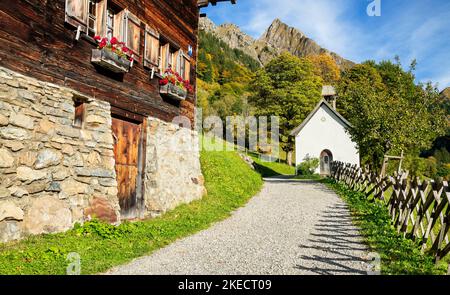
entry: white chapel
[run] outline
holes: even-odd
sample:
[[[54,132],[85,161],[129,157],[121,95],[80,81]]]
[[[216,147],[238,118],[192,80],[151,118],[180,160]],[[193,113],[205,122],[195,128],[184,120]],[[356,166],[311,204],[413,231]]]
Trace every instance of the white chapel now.
[[[353,164],[360,165],[360,159],[358,150],[356,144],[352,140],[346,129],[352,125],[340,114],[336,111],[336,92],[333,86],[324,86],[322,92],[322,99],[307,117],[300,126],[296,128],[291,132],[291,136],[295,136],[296,166],[308,158],[316,158],[320,159],[320,164],[315,173],[326,176],[330,174],[330,165],[332,161],[339,161]]]

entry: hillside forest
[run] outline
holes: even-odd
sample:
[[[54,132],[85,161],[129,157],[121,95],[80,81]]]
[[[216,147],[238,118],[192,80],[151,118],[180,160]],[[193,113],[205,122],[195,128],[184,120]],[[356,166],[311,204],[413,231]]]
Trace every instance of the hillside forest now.
[[[294,147],[294,139],[288,134],[303,121],[321,99],[321,90],[323,85],[334,85],[338,92],[337,109],[353,126],[348,131],[360,150],[362,164],[380,170],[384,155],[399,155],[403,151],[405,155],[402,168],[408,170],[411,176],[430,178],[443,177],[450,180],[450,98],[440,93],[432,83],[422,84],[416,83],[414,73],[417,62],[413,61],[406,70],[398,58],[382,62],[367,61],[344,70],[340,69],[332,57],[327,54],[312,55],[300,58],[286,52],[273,59],[264,66],[240,50],[231,48],[224,42],[210,33],[201,31],[197,72],[198,76],[198,90],[197,94],[198,106],[202,108],[204,117],[212,115],[219,116],[223,121],[228,116],[266,116],[277,115],[280,121],[280,143],[286,161],[291,164]],[[388,173],[397,170],[398,162],[389,162]]]

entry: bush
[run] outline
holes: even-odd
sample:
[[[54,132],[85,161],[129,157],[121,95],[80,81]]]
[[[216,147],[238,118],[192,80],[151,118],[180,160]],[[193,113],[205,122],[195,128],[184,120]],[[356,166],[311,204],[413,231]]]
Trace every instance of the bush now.
[[[445,181],[446,180],[450,180],[450,164],[442,164],[444,165],[440,165],[437,170],[437,174],[435,174],[439,177],[443,177]]]
[[[320,160],[317,158],[312,158],[308,156],[307,156],[302,163],[297,166],[297,170],[298,174],[303,175],[311,175],[315,174],[315,170],[319,167]]]
[[[411,177],[427,177],[433,179],[437,177],[444,177],[448,176],[448,170],[446,173],[445,165],[439,162],[435,157],[423,158],[416,156],[407,156],[404,165],[403,169],[408,170]]]
[[[405,158],[404,167],[401,167],[405,170],[408,170],[411,177],[421,177],[426,176],[431,177],[433,176],[427,175],[426,174],[427,166],[429,166],[426,159],[416,156],[406,156]]]

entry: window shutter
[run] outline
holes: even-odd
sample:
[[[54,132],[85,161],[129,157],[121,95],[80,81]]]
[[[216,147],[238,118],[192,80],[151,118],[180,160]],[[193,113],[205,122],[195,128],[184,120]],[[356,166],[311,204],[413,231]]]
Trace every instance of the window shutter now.
[[[185,63],[184,67],[185,65],[184,75],[184,79],[189,81],[190,83],[190,63],[189,59],[185,58],[184,59]]]
[[[145,43],[144,62],[144,66],[159,66],[159,35],[156,30],[154,30],[146,24],[145,39]]]
[[[125,42],[127,47],[133,51],[136,55],[139,55],[140,51],[140,38],[141,34],[140,29],[140,20],[135,16],[128,11],[126,13],[125,27],[126,25],[126,32],[125,36],[126,38]]]
[[[179,53],[181,52],[177,51],[172,53],[172,69],[177,72],[179,73]]]
[[[161,65],[160,63],[162,74],[168,67],[169,58],[170,50],[170,46],[168,43],[162,46],[161,47]]]
[[[179,71],[180,69],[179,73],[180,75],[184,80],[185,74],[185,62],[184,53],[181,51],[179,63]]]
[[[125,11],[123,10],[114,15],[114,36],[112,37],[116,37],[120,42],[124,42],[125,32]]]
[[[76,27],[82,26],[83,31],[87,31],[87,20],[88,16],[87,9],[87,0],[66,0],[66,10],[65,21],[70,24]]]
[[[96,34],[102,37],[106,37],[106,25],[107,5],[107,0],[102,0],[97,3],[96,10],[97,19],[96,28]]]

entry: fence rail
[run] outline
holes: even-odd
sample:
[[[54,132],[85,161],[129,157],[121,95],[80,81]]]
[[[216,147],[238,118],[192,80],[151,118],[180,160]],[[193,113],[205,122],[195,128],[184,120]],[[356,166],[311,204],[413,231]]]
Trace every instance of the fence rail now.
[[[406,237],[419,242],[423,252],[427,251],[433,255],[437,263],[450,252],[449,234],[450,220],[450,193],[448,183],[444,181],[422,181],[418,178],[410,179],[407,172],[397,173],[392,176],[381,177],[365,168],[339,162],[333,162],[331,166],[331,177],[337,181],[345,183],[351,189],[364,193],[369,200],[379,199],[387,206],[394,227]]]

